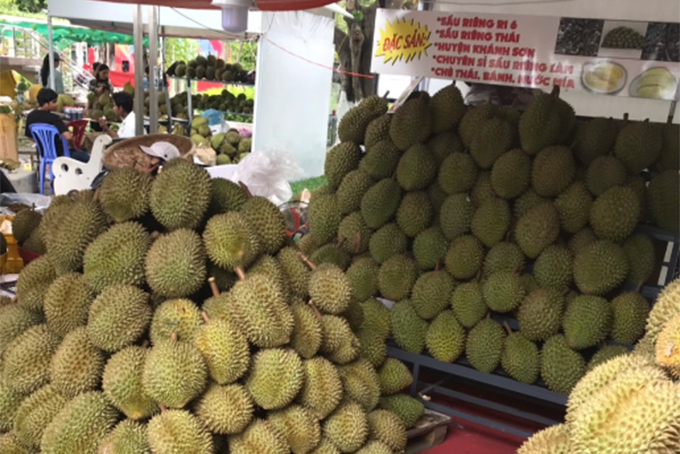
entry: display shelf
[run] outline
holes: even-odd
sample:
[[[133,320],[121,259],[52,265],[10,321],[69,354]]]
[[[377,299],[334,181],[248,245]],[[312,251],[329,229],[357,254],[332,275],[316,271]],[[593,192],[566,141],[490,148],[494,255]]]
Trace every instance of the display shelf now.
[[[179,80],[184,81],[188,83],[193,82],[199,82],[216,83],[224,85],[240,86],[245,87],[253,87],[256,85],[247,83],[232,81],[228,82],[224,81],[211,80],[205,79],[194,79],[183,77],[172,76],[168,76],[169,79],[175,80]]]

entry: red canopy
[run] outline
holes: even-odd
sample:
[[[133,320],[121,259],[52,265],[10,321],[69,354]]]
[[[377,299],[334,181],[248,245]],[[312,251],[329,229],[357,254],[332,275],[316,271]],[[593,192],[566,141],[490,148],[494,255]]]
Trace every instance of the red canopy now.
[[[335,1],[323,0],[255,0],[258,9],[264,11],[286,11],[312,9],[324,6],[328,4],[335,3]],[[193,9],[220,9],[212,5],[212,0],[104,0],[121,3],[140,4]]]

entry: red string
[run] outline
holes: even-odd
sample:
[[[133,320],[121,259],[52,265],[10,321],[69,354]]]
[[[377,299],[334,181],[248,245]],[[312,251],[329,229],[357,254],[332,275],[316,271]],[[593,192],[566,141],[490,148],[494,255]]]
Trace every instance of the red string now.
[[[315,62],[297,54],[296,54],[289,50],[284,48],[271,40],[265,35],[260,36],[274,46],[283,51],[291,55],[304,61],[319,67],[336,72],[347,75],[355,77],[367,78],[368,79],[372,79],[375,77],[373,75],[369,75],[356,73],[342,70],[338,68],[328,66]]]

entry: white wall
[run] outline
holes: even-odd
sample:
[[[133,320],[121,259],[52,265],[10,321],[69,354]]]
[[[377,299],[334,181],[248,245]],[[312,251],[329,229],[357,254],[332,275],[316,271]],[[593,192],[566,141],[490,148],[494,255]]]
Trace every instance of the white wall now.
[[[253,149],[260,150],[271,148],[284,148],[292,153],[307,176],[317,176],[322,174],[325,159],[332,78],[332,71],[326,68],[333,65],[334,53],[333,36],[335,23],[329,18],[304,12],[260,13],[262,30],[266,35],[259,40],[257,67]],[[301,59],[288,52],[301,56],[313,63]]]
[[[471,1],[460,2],[452,0],[437,0],[434,5],[436,11],[457,12],[525,15],[540,16],[612,19],[642,21],[677,22],[680,17],[680,2],[676,0],[557,0],[550,1],[542,0],[484,0],[481,5]],[[560,96],[572,105],[579,115],[614,117],[621,118],[624,113],[629,113],[630,119],[641,120],[648,118],[655,122],[666,122],[671,106],[671,102],[635,98],[600,96],[587,93],[562,91]],[[680,122],[680,118],[676,116],[674,122]]]

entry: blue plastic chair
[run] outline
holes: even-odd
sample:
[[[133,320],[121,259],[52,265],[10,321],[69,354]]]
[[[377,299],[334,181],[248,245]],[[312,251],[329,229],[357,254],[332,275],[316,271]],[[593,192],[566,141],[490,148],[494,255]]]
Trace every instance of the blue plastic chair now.
[[[35,123],[29,127],[31,135],[37,146],[38,154],[40,161],[39,165],[40,179],[40,193],[44,195],[44,186],[46,165],[50,165],[50,180],[54,179],[52,164],[58,157],[56,149],[57,138],[60,137],[63,144],[63,156],[70,157],[68,141],[60,134],[54,125],[41,123]]]

